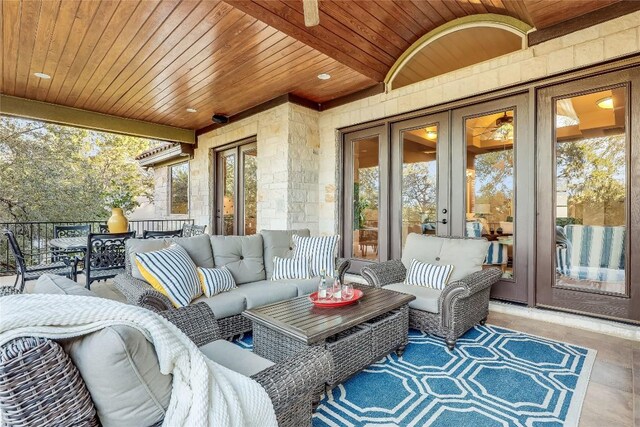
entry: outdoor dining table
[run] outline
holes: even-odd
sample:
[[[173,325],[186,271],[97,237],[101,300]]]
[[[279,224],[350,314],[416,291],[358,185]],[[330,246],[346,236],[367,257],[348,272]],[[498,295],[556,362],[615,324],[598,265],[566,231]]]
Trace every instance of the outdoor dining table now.
[[[48,243],[50,247],[63,250],[64,251],[72,251],[76,250],[78,251],[82,251],[86,250],[87,246],[87,236],[81,236],[79,237],[69,237],[57,238],[51,239]]]

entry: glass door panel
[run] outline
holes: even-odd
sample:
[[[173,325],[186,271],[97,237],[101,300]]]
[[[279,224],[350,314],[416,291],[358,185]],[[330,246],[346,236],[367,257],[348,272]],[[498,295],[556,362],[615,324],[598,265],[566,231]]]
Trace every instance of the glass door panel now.
[[[345,135],[345,150],[344,154],[345,168],[345,196],[344,240],[343,244],[345,256],[352,258],[350,272],[359,272],[360,268],[367,263],[386,259],[388,255],[387,245],[388,221],[388,151],[386,135],[386,127],[378,127],[356,132]]]
[[[640,123],[630,108],[640,104],[640,68],[636,67],[544,88],[538,92],[538,123],[537,222],[536,305],[640,323],[640,263],[634,261],[640,252],[640,157],[637,143],[640,138]]]
[[[353,243],[351,253],[352,257],[368,260],[378,260],[380,205],[380,175],[378,142],[378,137],[371,137],[353,142],[353,178],[354,182],[353,191],[354,196],[352,234]]]
[[[256,234],[257,220],[257,148],[254,143],[250,146],[241,150],[242,156],[242,176],[243,184],[239,187],[243,195],[242,214],[242,218],[243,235],[249,235]]]
[[[235,234],[234,226],[235,220],[235,180],[236,158],[234,153],[223,157],[223,164],[222,169],[223,197],[222,220],[222,235],[231,235]]]
[[[484,264],[501,268],[504,279],[512,279],[514,275],[514,244],[515,238],[514,219],[515,215],[514,158],[514,140],[515,110],[508,109],[465,119],[466,151],[467,162],[465,171],[466,183],[465,211],[466,215],[465,232],[466,237],[483,237],[492,242]]]
[[[628,186],[627,177],[626,87],[616,87],[586,94],[556,99],[555,104],[555,228],[557,248],[555,286],[586,291],[602,292],[627,295],[625,261]]]

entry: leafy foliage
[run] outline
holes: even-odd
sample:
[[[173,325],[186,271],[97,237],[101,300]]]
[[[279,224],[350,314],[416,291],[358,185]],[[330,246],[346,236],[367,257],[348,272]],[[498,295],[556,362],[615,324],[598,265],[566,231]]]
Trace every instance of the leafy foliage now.
[[[133,157],[150,147],[150,140],[8,117],[0,116],[0,221],[78,221],[99,220],[107,218],[111,207],[120,207],[128,213],[138,206],[137,198],[143,196],[151,199],[153,191],[153,175],[143,169]]]

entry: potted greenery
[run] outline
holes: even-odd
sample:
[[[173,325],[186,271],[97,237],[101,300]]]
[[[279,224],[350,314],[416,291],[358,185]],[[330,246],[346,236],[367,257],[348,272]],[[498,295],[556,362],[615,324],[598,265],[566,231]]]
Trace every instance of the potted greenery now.
[[[123,233],[128,231],[128,220],[125,215],[125,211],[128,213],[132,211],[139,205],[131,191],[125,188],[121,188],[116,191],[105,195],[104,199],[111,210],[111,217],[107,220],[107,225],[110,233]]]

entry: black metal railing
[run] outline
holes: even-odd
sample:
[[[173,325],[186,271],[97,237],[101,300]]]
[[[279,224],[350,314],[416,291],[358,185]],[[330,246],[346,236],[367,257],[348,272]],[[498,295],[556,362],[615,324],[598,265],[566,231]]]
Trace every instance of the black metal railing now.
[[[41,255],[49,250],[49,241],[54,238],[54,225],[89,225],[93,233],[100,233],[100,225],[104,225],[106,221],[82,221],[80,222],[0,222],[0,231],[7,228],[13,232],[19,245],[25,256],[26,262],[30,265],[38,264],[46,261],[45,257]],[[136,232],[136,236],[142,237],[144,230],[162,231],[182,229],[185,224],[194,224],[192,219],[151,219],[147,220],[129,220],[129,229]],[[11,275],[16,273],[15,261],[9,248],[7,239],[0,235],[0,275]]]

